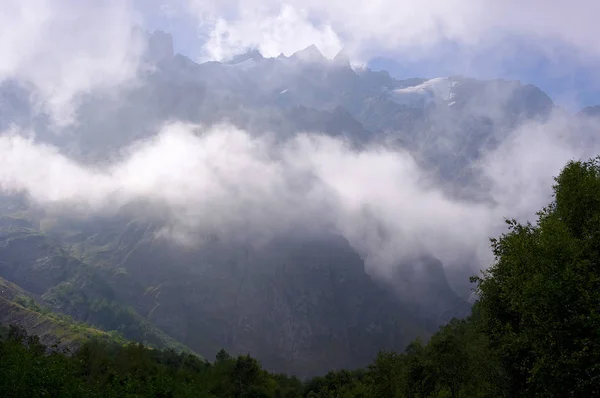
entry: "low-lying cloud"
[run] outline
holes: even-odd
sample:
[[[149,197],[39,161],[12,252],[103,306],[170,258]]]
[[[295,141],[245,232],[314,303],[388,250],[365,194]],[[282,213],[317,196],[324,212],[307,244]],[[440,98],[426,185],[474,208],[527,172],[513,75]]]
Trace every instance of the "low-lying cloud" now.
[[[89,214],[113,213],[129,202],[142,201],[167,210],[169,216],[167,226],[172,237],[196,243],[195,237],[216,234],[222,238],[253,244],[260,244],[292,231],[320,232],[327,231],[343,235],[363,257],[370,271],[386,274],[405,259],[427,252],[443,260],[447,266],[460,265],[467,259],[476,258],[478,267],[484,268],[491,261],[488,238],[502,231],[504,217],[534,218],[534,212],[550,201],[552,178],[569,159],[586,156],[599,148],[596,141],[585,143],[575,135],[568,135],[560,121],[554,120],[548,125],[531,124],[522,126],[497,149],[483,158],[481,170],[492,183],[490,191],[493,201],[484,203],[453,199],[436,187],[408,153],[377,146],[358,151],[342,140],[318,134],[300,134],[283,143],[269,134],[253,136],[233,126],[221,125],[209,129],[178,123],[166,125],[155,137],[137,143],[126,150],[121,160],[101,169],[79,164],[61,155],[57,149],[13,132],[0,136],[0,158],[4,159],[0,173],[0,190],[11,193],[24,192],[36,203],[51,211],[68,204],[69,210]]]

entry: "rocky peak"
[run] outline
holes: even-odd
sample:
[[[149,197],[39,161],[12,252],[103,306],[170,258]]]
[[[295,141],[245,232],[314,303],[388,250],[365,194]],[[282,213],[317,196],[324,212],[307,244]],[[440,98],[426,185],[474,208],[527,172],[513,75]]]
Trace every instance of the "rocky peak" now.
[[[338,52],[334,58],[333,57],[332,63],[337,66],[350,68],[351,67],[349,58],[345,50],[343,49]]]
[[[582,109],[579,113],[580,116],[595,117],[600,117],[600,105],[597,105],[593,106],[588,106]]]
[[[236,64],[249,60],[257,61],[257,62],[262,60],[265,58],[264,57],[258,49],[254,48],[250,49],[244,53],[233,56],[227,63],[230,64]]]
[[[326,59],[317,47],[313,44],[308,47],[293,54],[290,58],[293,59],[305,62],[322,62],[326,60]]]
[[[148,36],[148,42],[147,55],[148,59],[152,62],[159,62],[164,60],[173,58],[174,54],[174,50],[173,39],[172,35],[163,31],[157,30]]]

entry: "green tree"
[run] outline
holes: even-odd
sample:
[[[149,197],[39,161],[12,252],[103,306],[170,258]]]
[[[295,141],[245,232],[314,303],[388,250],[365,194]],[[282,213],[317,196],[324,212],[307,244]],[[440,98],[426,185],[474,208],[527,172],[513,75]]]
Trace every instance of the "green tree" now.
[[[402,389],[403,379],[403,357],[397,353],[390,351],[380,351],[372,364],[368,366],[368,371],[367,376],[369,383],[369,390],[373,396],[384,398],[393,398],[399,396]]]
[[[586,162],[570,162],[556,179],[553,202],[539,213],[537,225],[519,223],[508,219],[509,232],[491,242],[496,261],[493,266],[477,279],[484,330],[493,349],[497,352],[509,379],[509,396],[600,396],[600,173],[599,159]]]
[[[427,356],[427,350],[421,339],[417,339],[409,344],[405,351],[406,359],[406,374],[405,395],[410,398],[424,398],[433,395],[437,388],[434,369]]]
[[[223,361],[230,360],[231,358],[230,354],[228,353],[223,349],[221,349],[216,355],[216,361]]]
[[[471,371],[465,342],[462,338],[464,321],[453,319],[449,324],[441,328],[439,332],[432,337],[428,345],[428,353],[429,359],[433,366],[436,381],[440,386],[449,390],[452,398],[458,397],[461,390],[469,379]]]
[[[247,355],[240,355],[237,359],[233,368],[232,378],[234,385],[234,397],[259,397],[268,396],[264,390],[265,384],[264,374],[257,360]]]

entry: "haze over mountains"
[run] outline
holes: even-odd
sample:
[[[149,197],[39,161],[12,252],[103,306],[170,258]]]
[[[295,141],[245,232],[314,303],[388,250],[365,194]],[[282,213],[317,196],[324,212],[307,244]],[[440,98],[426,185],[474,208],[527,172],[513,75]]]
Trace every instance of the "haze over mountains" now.
[[[400,349],[417,336],[427,337],[442,323],[469,313],[468,277],[491,263],[487,238],[503,231],[503,216],[534,217],[533,211],[548,203],[552,178],[569,159],[590,157],[599,152],[597,111],[590,107],[574,116],[556,106],[538,87],[506,80],[481,81],[460,76],[398,80],[386,72],[353,67],[343,51],[329,60],[314,45],[288,56],[264,57],[255,49],[223,62],[197,63],[175,52],[171,35],[158,31],[148,35],[136,32],[145,48],[133,79],[113,87],[91,88],[77,94],[71,121],[57,121],[52,108],[40,107],[38,88],[17,78],[4,80],[0,88],[0,188],[4,195],[0,204],[0,276],[24,289],[32,298],[76,319],[160,346],[184,345],[209,359],[220,349],[254,354],[267,368],[307,376],[335,368],[364,366],[382,348]]]

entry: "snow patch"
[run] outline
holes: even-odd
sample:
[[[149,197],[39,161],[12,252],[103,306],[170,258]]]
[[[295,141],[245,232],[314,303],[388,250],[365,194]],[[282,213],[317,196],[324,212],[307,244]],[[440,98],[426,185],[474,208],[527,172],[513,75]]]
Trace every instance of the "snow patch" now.
[[[441,77],[428,80],[418,85],[394,90],[390,92],[390,96],[391,100],[399,104],[413,106],[421,106],[433,101],[451,101],[454,97],[453,87],[458,83],[446,77]]]
[[[224,64],[228,69],[235,70],[246,71],[256,66],[257,64],[256,60],[255,60],[251,58],[241,62],[233,64]]]

